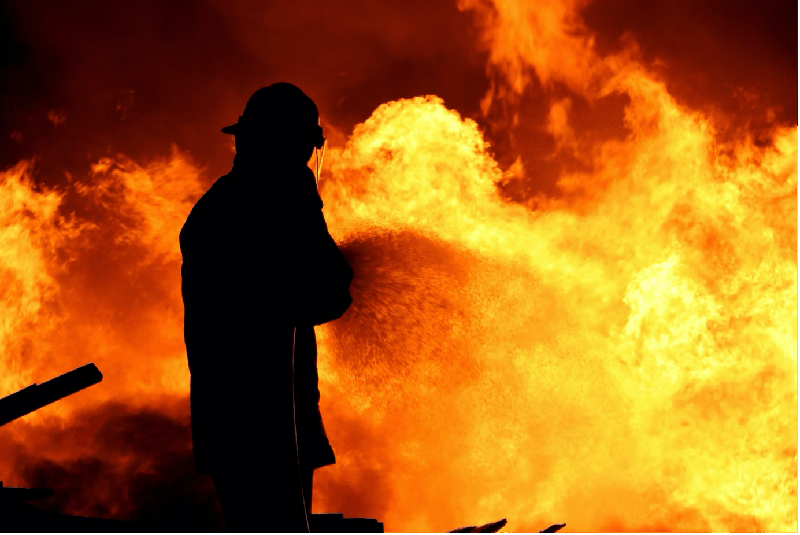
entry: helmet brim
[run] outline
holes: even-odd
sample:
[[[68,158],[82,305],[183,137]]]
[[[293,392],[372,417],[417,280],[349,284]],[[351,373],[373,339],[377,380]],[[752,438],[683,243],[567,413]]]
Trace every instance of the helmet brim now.
[[[238,123],[231,125],[222,128],[220,132],[227,134],[234,135],[240,130],[240,126]]]

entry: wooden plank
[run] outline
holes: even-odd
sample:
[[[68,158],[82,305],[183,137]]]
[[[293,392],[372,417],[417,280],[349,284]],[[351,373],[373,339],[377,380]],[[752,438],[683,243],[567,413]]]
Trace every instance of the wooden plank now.
[[[0,427],[20,417],[24,416],[60,399],[64,398],[101,381],[103,377],[101,372],[93,363],[89,363],[40,384],[36,383],[0,399]]]

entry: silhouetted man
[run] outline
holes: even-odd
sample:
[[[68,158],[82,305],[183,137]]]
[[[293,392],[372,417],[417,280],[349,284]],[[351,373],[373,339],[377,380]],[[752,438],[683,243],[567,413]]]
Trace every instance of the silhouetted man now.
[[[314,326],[340,317],[351,302],[348,289],[353,274],[327,230],[313,172],[306,166],[314,150],[324,145],[316,104],[293,84],[278,83],[254,92],[237,123],[221,130],[235,135],[236,153],[231,172],[217,180],[193,208],[181,231],[182,289],[185,311],[185,340],[191,377],[191,413],[195,460],[198,472],[212,474],[228,531],[307,531],[311,502],[313,469],[336,462],[319,414]]]

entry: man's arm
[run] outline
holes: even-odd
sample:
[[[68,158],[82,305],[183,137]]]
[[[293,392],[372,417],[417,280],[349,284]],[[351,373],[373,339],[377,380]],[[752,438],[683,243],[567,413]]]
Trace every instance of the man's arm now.
[[[298,306],[297,314],[307,323],[318,325],[341,317],[352,302],[348,289],[354,273],[328,231],[321,207],[302,214],[303,221],[298,221],[297,227],[301,234],[296,241],[298,248],[295,257],[298,261],[296,286],[298,290]]]

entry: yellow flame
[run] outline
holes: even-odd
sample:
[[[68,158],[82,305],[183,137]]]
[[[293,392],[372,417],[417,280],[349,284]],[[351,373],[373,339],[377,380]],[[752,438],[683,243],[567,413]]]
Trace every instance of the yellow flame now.
[[[94,165],[86,181],[71,181],[70,186],[89,213],[89,221],[60,215],[64,194],[34,187],[30,177],[30,164],[24,162],[0,175],[0,223],[2,248],[3,322],[0,337],[3,371],[0,394],[6,395],[33,382],[40,382],[93,360],[106,375],[101,385],[41,410],[25,418],[30,424],[51,416],[67,417],[75,406],[121,397],[138,405],[165,395],[185,395],[188,391],[188,374],[182,337],[183,312],[180,291],[178,233],[189,211],[202,192],[199,180],[200,170],[174,148],[170,157],[155,160],[143,166],[123,156],[102,159]],[[118,274],[111,275],[106,271],[122,262],[135,262]],[[142,391],[151,391],[153,395],[142,398]],[[110,275],[120,278],[104,283]],[[107,312],[128,310],[125,314]]]
[[[122,243],[137,243],[147,246],[149,261],[159,258],[163,261],[180,261],[180,251],[176,246],[177,236],[192,206],[203,192],[198,179],[199,171],[173,144],[170,157],[153,161],[144,167],[129,158],[121,155],[114,159],[103,158],[91,167],[90,185],[82,186],[81,190],[99,204],[116,211],[121,215],[130,217],[134,222],[116,239]]]
[[[336,342],[345,334],[334,324],[322,329],[322,352],[339,365],[323,369],[324,393],[362,413],[405,454],[386,464],[393,497],[385,518],[390,529],[431,531],[448,527],[459,510],[481,519],[508,516],[512,531],[566,519],[572,529],[796,530],[796,450],[797,282],[796,247],[797,129],[776,130],[774,148],[758,148],[746,140],[734,147],[733,157],[715,143],[713,127],[704,117],[678,106],[661,83],[635,70],[613,81],[632,98],[624,117],[633,135],[592,147],[594,171],[563,176],[559,185],[572,195],[536,213],[502,202],[493,187],[502,176],[475,124],[447,108],[434,96],[384,104],[358,128],[344,150],[332,153],[332,176],[322,184],[327,218],[343,242],[358,245],[367,233],[410,232],[440,241],[455,261],[469,262],[464,289],[421,288],[415,278],[436,277],[435,268],[454,270],[433,256],[392,260],[411,264],[391,281],[397,287],[406,276],[408,303],[387,302],[353,311],[346,330],[365,333],[365,341]],[[452,299],[438,314],[456,317],[471,312],[473,330],[457,341],[449,330],[456,327],[426,307],[424,291]],[[465,386],[447,367],[455,359],[480,369]],[[413,314],[429,327],[414,325],[395,339],[391,323]],[[367,278],[391,268],[372,263]],[[343,467],[359,451],[343,451]],[[439,422],[438,433],[430,433],[426,421]],[[371,332],[384,328],[386,341]],[[419,339],[441,350],[431,353]]]
[[[31,176],[31,162],[24,161],[0,174],[0,306],[0,364],[4,371],[0,380],[0,391],[11,392],[30,383],[33,370],[31,364],[40,358],[36,351],[46,351],[48,347],[37,347],[38,340],[53,331],[58,325],[49,310],[57,300],[58,286],[54,278],[56,250],[65,240],[80,230],[77,226],[57,214],[62,194],[34,186]]]

